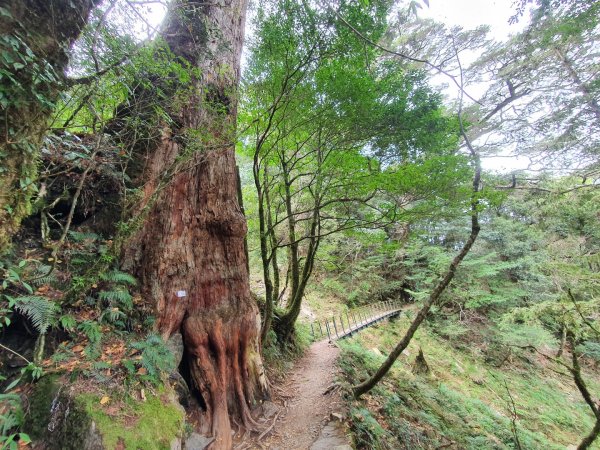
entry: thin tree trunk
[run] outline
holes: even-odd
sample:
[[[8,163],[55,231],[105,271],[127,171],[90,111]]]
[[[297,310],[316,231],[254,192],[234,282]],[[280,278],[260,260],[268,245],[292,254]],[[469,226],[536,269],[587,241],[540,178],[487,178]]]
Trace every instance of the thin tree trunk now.
[[[475,167],[475,172],[472,186],[471,215],[471,230],[470,235],[458,254],[454,258],[450,264],[445,274],[435,287],[427,300],[421,308],[409,327],[404,336],[372,377],[359,384],[353,388],[353,393],[356,399],[371,390],[388,372],[401,353],[406,349],[420,325],[426,318],[431,308],[437,301],[455,276],[456,270],[462,261],[470,251],[479,233],[480,229],[478,218],[478,208],[479,204],[477,198],[481,176],[481,168],[479,158],[467,140],[467,143],[471,151]]]
[[[556,357],[559,358],[562,356],[566,342],[567,336],[567,329],[564,323],[562,326],[561,337],[561,339],[558,351],[557,352]]]
[[[300,265],[299,244],[296,232],[296,223],[293,212],[290,177],[289,170],[282,157],[282,171],[284,175],[286,211],[288,215],[288,228],[290,243],[289,264],[291,268],[292,283],[290,296],[286,312],[277,319],[277,323],[275,327],[277,335],[282,342],[290,342],[293,336],[295,324],[299,316],[305,291],[314,268],[314,263],[320,243],[321,227],[321,203],[322,183],[319,175],[311,192],[314,204],[308,231],[308,246],[304,263]],[[320,144],[317,149],[317,164],[316,173],[322,175],[323,159]]]
[[[277,251],[278,251],[278,244],[274,225],[271,212],[272,210],[272,204],[270,198],[270,189],[267,184],[265,191],[265,195],[267,210],[267,221],[269,240],[271,251],[271,264],[273,272],[273,290],[272,299],[273,303],[279,297],[280,291],[280,274]]]
[[[276,332],[279,338],[283,342],[289,342],[293,334],[295,324],[300,314],[303,297],[314,267],[314,262],[320,242],[320,213],[319,200],[315,200],[315,205],[309,231],[309,243],[301,275],[298,280],[296,287],[292,286],[288,307],[285,313],[277,319]],[[295,264],[299,271],[300,263],[296,258]],[[292,258],[295,254],[298,259],[298,251],[292,255]],[[293,259],[289,264],[294,265]]]
[[[270,264],[268,231],[269,225],[267,215],[270,215],[269,203],[267,199],[268,179],[267,164],[263,170],[264,186],[261,182],[260,178],[261,172],[258,165],[259,155],[258,149],[254,156],[254,177],[258,198],[259,235],[263,273],[263,278],[265,286],[265,305],[261,331],[261,342],[265,343],[272,323],[274,297],[276,293],[274,289],[270,274]]]
[[[299,249],[299,244],[296,237],[296,222],[292,202],[292,198],[290,176],[286,161],[285,160],[285,154],[282,154],[281,159],[281,165],[284,184],[285,203],[286,209],[288,230],[289,252],[289,259],[288,263],[290,267],[291,292],[290,301],[293,301],[294,296],[298,289],[300,282]]]
[[[0,53],[6,56],[0,59],[1,69],[10,76],[2,76],[0,83],[0,254],[7,250],[12,236],[18,230],[21,220],[30,213],[30,201],[35,189],[39,148],[47,129],[47,123],[60,92],[68,62],[68,50],[80,34],[88,19],[89,13],[101,0],[1,0],[0,5],[4,10],[0,17]]]
[[[267,386],[259,350],[260,319],[257,307],[251,296],[244,243],[247,227],[238,201],[234,147],[237,106],[236,92],[238,83],[246,6],[246,0],[200,3],[180,0],[173,3],[165,25],[163,36],[173,53],[200,69],[200,78],[190,84],[183,84],[174,96],[182,106],[170,115],[177,127],[165,126],[160,140],[147,156],[142,180],[143,196],[139,208],[150,208],[149,214],[124,248],[124,266],[133,268],[141,280],[144,297],[156,305],[157,327],[165,339],[177,332],[182,332],[192,380],[201,394],[204,406],[203,423],[216,439],[210,449],[224,450],[232,447],[231,417],[236,417],[248,428],[255,426],[249,410],[253,402],[266,393]],[[164,172],[172,173],[165,182]]]
[[[572,367],[571,371],[576,385],[582,396],[592,411],[596,420],[593,428],[590,432],[580,443],[577,448],[579,450],[587,450],[597,438],[600,433],[600,409],[592,397],[582,376],[579,361],[579,354],[576,345],[575,338],[572,332],[567,332],[567,339],[571,347],[572,359]]]
[[[286,311],[282,316],[277,319],[276,332],[281,342],[289,342],[293,334],[296,321],[300,315],[303,297],[314,266],[314,260],[318,246],[318,242],[314,243],[310,242],[301,278],[295,293],[293,290],[290,296],[290,300]]]

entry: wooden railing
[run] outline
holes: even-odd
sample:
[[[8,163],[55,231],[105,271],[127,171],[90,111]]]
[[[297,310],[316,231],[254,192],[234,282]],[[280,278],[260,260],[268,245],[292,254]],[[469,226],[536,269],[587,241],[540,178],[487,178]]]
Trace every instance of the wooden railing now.
[[[400,300],[380,302],[352,309],[324,320],[311,322],[311,329],[314,340],[322,339],[326,337],[331,341],[344,338],[350,336],[354,333],[373,324],[393,316],[400,314],[403,304]]]

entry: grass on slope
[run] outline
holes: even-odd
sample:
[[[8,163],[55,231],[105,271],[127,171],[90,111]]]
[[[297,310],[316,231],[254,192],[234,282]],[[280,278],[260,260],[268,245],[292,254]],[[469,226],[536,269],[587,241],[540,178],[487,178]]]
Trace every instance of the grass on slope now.
[[[522,360],[506,362],[499,368],[485,362],[484,357],[466,335],[463,349],[459,349],[435,333],[430,326],[424,326],[417,333],[407,352],[400,357],[392,370],[376,388],[358,401],[350,400],[350,421],[357,448],[364,449],[508,449],[517,448],[517,438],[522,449],[564,449],[579,442],[593,427],[592,415],[570,378],[553,372],[554,367],[543,367],[544,361],[534,360],[529,363]],[[377,368],[408,326],[409,321],[405,318],[365,330],[356,337],[340,343],[343,350],[340,365],[347,381],[354,383],[365,378]],[[423,350],[431,373],[424,375],[413,375],[412,366],[420,346]],[[598,392],[598,377],[587,374],[588,385],[594,392]]]

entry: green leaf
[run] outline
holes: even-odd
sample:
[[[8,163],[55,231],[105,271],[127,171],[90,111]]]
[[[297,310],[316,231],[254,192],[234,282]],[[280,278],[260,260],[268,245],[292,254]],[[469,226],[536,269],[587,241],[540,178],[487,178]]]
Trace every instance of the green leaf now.
[[[97,296],[102,300],[110,302],[110,303],[115,302],[122,305],[128,309],[129,309],[133,306],[131,294],[127,290],[121,289],[115,289],[117,290],[105,291],[101,291]]]
[[[19,378],[14,379],[5,389],[4,392],[7,392],[14,388],[21,380],[20,376]]]
[[[33,294],[33,288],[27,283],[23,281],[21,281],[22,286],[31,294]]]
[[[70,331],[74,330],[77,323],[76,319],[71,315],[64,315],[59,318],[59,321],[64,330],[69,331]]]

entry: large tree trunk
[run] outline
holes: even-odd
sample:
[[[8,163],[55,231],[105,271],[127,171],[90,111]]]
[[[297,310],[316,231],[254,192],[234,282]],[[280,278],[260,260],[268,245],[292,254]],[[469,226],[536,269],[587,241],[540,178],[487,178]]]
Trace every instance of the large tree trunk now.
[[[143,196],[140,206],[141,224],[124,248],[124,266],[133,268],[141,280],[144,298],[156,304],[158,329],[165,339],[180,331],[183,336],[192,379],[202,396],[201,402],[205,407],[205,423],[216,439],[212,449],[231,449],[231,416],[239,418],[246,427],[253,427],[249,406],[267,391],[259,348],[260,319],[257,306],[251,297],[244,241],[247,228],[238,200],[238,184],[234,153],[236,114],[236,89],[238,85],[246,6],[246,0],[201,3],[181,0],[173,3],[165,24],[163,36],[173,53],[201,70],[189,85],[180,81],[170,106],[171,124],[164,127],[162,138],[145,156],[142,178]]]
[[[0,54],[0,111],[2,115],[0,122],[0,254],[7,249],[13,234],[17,231],[21,221],[29,212],[31,196],[34,192],[39,147],[46,132],[47,122],[58,97],[68,62],[68,50],[86,24],[90,11],[101,0],[0,0]]]

